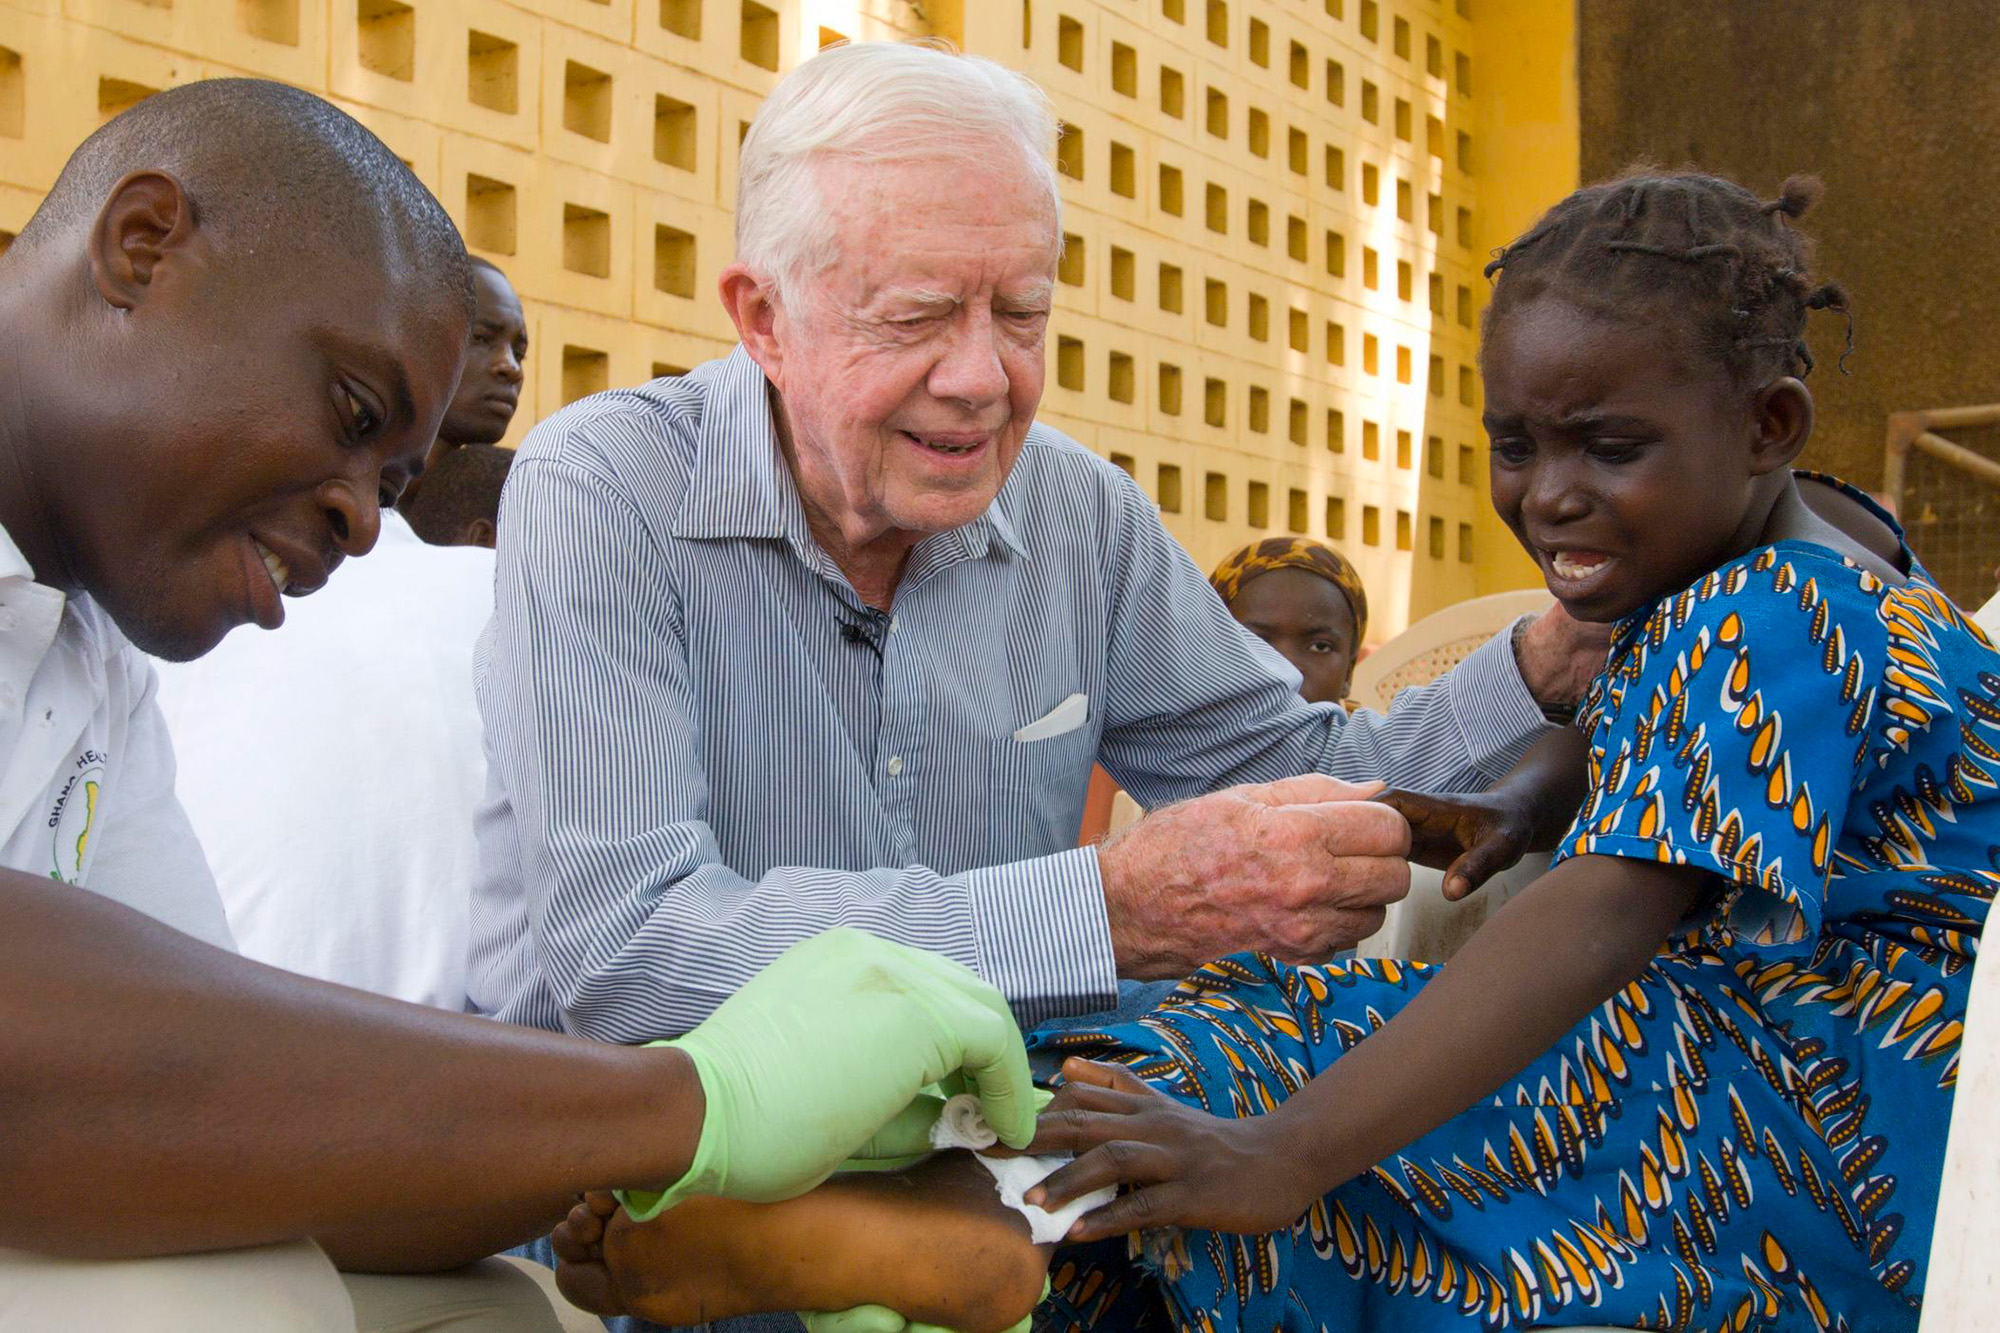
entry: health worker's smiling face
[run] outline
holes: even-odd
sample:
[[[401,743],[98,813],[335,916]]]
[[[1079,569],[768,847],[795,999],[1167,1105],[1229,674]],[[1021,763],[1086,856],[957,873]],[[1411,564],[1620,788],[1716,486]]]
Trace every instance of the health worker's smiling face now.
[[[1723,367],[1682,351],[1661,327],[1605,319],[1551,294],[1498,313],[1484,345],[1485,425],[1491,441],[1491,490],[1496,511],[1539,565],[1549,589],[1572,615],[1583,621],[1614,622],[1689,584],[1755,545],[1767,506],[1757,504],[1758,480],[1783,463],[1760,442],[1759,394],[1736,386]]]
[[[173,333],[133,349],[155,362],[134,368],[150,389],[151,432],[134,432],[96,457],[100,483],[69,526],[72,558],[84,585],[143,650],[177,661],[199,656],[239,623],[276,629],[285,618],[282,597],[305,596],[323,585],[343,558],[367,553],[379,533],[380,513],[419,465],[458,377],[467,337],[464,310],[431,295],[413,272],[384,272],[391,264],[323,258],[280,300],[251,282],[218,281],[178,302],[162,290],[145,314]]]
[[[773,328],[776,355],[759,356],[783,403],[792,462],[806,506],[850,548],[900,536],[912,539],[972,523],[990,506],[1018,456],[1043,390],[1044,339],[1052,301],[1058,242],[1055,215],[1046,187],[1007,148],[995,146],[984,160],[941,159],[887,164],[827,163],[818,178],[837,257],[826,271],[803,277],[791,303],[779,305]]]

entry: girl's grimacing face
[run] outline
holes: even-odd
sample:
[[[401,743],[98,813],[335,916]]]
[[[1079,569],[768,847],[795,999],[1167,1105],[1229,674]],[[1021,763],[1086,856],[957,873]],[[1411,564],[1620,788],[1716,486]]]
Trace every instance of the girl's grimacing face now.
[[[1770,468],[1756,462],[1756,395],[1738,386],[1723,366],[1679,349],[1671,328],[1604,318],[1551,293],[1496,313],[1486,338],[1482,362],[1493,503],[1497,512],[1537,563],[1552,594],[1577,619],[1601,623],[1619,620],[1688,585],[1753,546],[1763,519],[1753,511],[1755,481]]]

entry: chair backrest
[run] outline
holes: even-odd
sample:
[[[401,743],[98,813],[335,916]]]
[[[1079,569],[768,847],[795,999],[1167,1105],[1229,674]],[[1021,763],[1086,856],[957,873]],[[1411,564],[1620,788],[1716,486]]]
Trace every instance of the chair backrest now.
[[[1975,1333],[2000,1327],[2000,1268],[1992,1261],[2000,1248],[2000,966],[1975,966],[1965,1033],[1959,1055],[1955,1094],[1920,1327],[1921,1333]]]
[[[1458,603],[1420,620],[1367,655],[1355,668],[1350,695],[1360,706],[1385,711],[1397,692],[1410,686],[1432,682],[1466,659],[1475,649],[1523,615],[1538,613],[1554,603],[1547,590],[1535,589],[1493,594]]]

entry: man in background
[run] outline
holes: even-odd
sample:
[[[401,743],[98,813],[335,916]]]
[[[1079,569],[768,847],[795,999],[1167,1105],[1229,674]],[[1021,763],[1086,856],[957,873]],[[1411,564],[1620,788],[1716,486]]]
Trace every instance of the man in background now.
[[[208,857],[240,952],[256,961],[413,1002],[464,1010],[469,898],[477,861],[472,822],[487,773],[472,682],[474,646],[491,613],[497,511],[512,452],[468,439],[505,435],[523,373],[516,353],[526,347],[519,302],[498,269],[475,268],[478,300],[468,362],[429,458],[420,497],[384,514],[375,551],[313,597],[291,604],[282,634],[235,634],[192,663],[158,663],[159,695],[179,761],[178,792]]]
[[[404,516],[418,537],[434,546],[475,546],[494,549],[497,536],[497,518],[501,495],[513,458],[513,451],[488,444],[467,444],[451,450],[431,466],[424,479],[424,492],[420,502],[402,507]]]
[[[436,467],[446,458],[467,445],[496,445],[504,438],[518,406],[529,342],[522,304],[508,279],[496,266],[475,256],[470,258],[477,298],[464,370],[422,471],[408,482],[396,506],[408,517]]]

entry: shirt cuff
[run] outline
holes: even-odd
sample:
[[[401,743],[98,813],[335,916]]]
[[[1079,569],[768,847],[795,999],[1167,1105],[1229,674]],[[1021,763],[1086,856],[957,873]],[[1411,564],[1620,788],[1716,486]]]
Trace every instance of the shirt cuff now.
[[[1052,1018],[1107,1009],[1117,1002],[1117,978],[1096,848],[1083,847],[1044,857],[973,871],[964,876],[969,891],[980,973],[1006,996],[1024,1029]]]
[[[1484,643],[1444,678],[1452,715],[1474,768],[1489,782],[1497,781],[1515,765],[1534,741],[1553,729],[1522,677],[1511,645],[1511,626]]]

